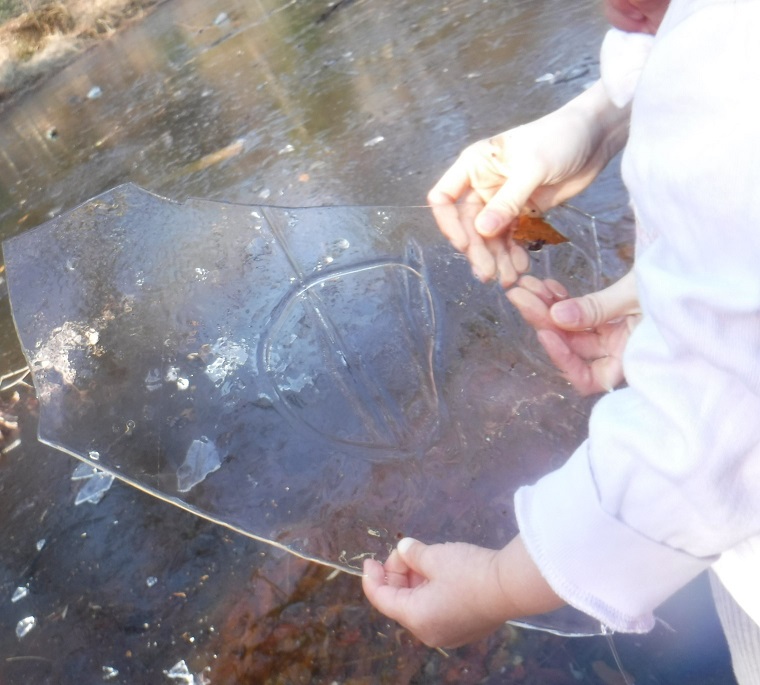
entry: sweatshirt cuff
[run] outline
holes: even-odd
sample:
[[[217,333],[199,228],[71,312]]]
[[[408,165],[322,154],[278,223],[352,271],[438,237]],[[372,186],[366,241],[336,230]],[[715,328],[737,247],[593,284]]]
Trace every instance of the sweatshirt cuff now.
[[[534,485],[520,488],[515,495],[516,516],[524,544],[543,576],[557,594],[571,606],[597,619],[614,632],[646,633],[654,627],[653,610],[677,590],[710,566],[715,559],[700,559],[647,538],[602,509],[588,458],[588,442],[584,442],[563,467],[547,475]]]

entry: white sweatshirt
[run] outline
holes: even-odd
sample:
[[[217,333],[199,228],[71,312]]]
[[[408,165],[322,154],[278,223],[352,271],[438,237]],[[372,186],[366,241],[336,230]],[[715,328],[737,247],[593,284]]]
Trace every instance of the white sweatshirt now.
[[[712,564],[729,591],[756,622],[760,623],[760,0],[673,0],[635,87],[629,140],[623,159],[623,174],[637,219],[636,276],[643,317],[628,343],[623,364],[628,386],[600,399],[591,416],[588,438],[561,468],[516,494],[518,523],[527,548],[552,588],[566,601],[617,631],[642,632],[652,628],[655,607]]]

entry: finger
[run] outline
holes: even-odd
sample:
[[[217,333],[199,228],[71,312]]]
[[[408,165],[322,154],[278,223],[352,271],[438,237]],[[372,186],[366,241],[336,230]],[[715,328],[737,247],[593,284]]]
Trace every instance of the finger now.
[[[553,327],[549,314],[549,309],[546,302],[538,295],[523,287],[516,287],[507,292],[507,297],[527,323],[535,328],[542,328]],[[522,284],[524,279],[520,279]]]
[[[523,288],[538,297],[549,307],[559,300],[561,296],[557,295],[564,290],[559,283],[550,279],[540,279],[534,276],[526,275],[519,280],[519,287]]]
[[[511,254],[503,238],[501,237],[486,239],[485,243],[493,257],[495,266],[495,275],[498,279],[501,286],[506,289],[513,285],[517,280],[520,275],[512,260]]]
[[[430,203],[432,212],[437,225],[442,234],[446,237],[456,250],[461,252],[465,252],[469,246],[469,234],[461,219],[459,206],[450,202],[447,204],[436,204]]]
[[[526,249],[520,245],[513,242],[512,243],[509,249],[512,263],[518,273],[524,273],[530,269],[530,258]]]
[[[606,289],[577,298],[572,298],[558,303],[553,306],[550,313],[552,320],[556,326],[565,330],[578,330],[591,329],[623,316],[638,313],[639,308],[634,276],[632,272],[627,275]]]
[[[592,364],[592,373],[600,390],[604,390],[610,392],[624,380],[624,376],[622,358],[614,356],[609,356],[598,360]]]
[[[397,619],[401,611],[401,607],[403,603],[402,594],[409,590],[390,586],[385,582],[385,573],[382,564],[372,559],[365,559],[363,567],[362,588],[369,602],[379,611],[390,618]]]
[[[426,580],[423,576],[416,572],[407,565],[397,550],[393,550],[383,566],[385,571],[386,583],[393,587],[407,587],[412,588],[416,587]]]
[[[373,559],[368,558],[364,560],[363,567],[362,584],[363,590],[370,601],[374,606],[374,599],[380,587],[386,584],[386,580],[385,571],[381,563]]]
[[[528,203],[529,198],[541,182],[540,177],[536,170],[524,169],[520,172],[509,176],[480,213],[475,223],[476,228],[481,235],[490,237],[503,232],[520,214],[522,210]]]
[[[469,245],[466,255],[471,265],[473,275],[482,282],[487,282],[493,279],[497,273],[497,263],[493,253],[479,236]]]
[[[552,330],[544,329],[537,332],[538,339],[552,362],[581,395],[585,395],[597,392],[601,389],[595,378],[589,363],[571,350],[559,334]]]
[[[469,154],[469,148],[465,150],[440,178],[429,192],[427,196],[428,203],[432,205],[454,203],[464,194],[471,189],[471,183],[469,171],[471,165],[468,160]]]
[[[608,355],[608,351],[604,346],[599,335],[592,331],[587,332],[583,331],[575,332],[570,336],[564,337],[564,332],[556,327],[550,316],[549,306],[554,295],[549,295],[545,287],[545,282],[530,276],[525,276],[519,280],[520,286],[507,292],[507,297],[527,323],[539,331],[544,330],[553,330],[560,338],[564,346],[574,355],[586,363]],[[565,370],[554,362],[561,370]]]
[[[556,280],[549,278],[544,279],[544,283],[549,290],[555,295],[555,299],[559,300],[567,298],[569,294],[565,286]]]
[[[494,257],[497,275],[500,284],[505,290],[514,285],[518,278],[530,268],[530,259],[524,248],[514,243],[509,234],[493,238],[486,238],[485,242]]]
[[[534,276],[526,275],[520,279],[519,285],[539,296],[549,305],[555,302],[568,297],[568,293],[566,289],[562,284],[555,280],[550,278],[540,279]]]
[[[435,569],[431,567],[432,562],[430,558],[429,551],[431,547],[412,538],[407,537],[402,539],[397,546],[397,550],[403,560],[411,570],[413,572],[424,578],[430,578]]]
[[[464,252],[469,245],[471,236],[477,235],[474,225],[475,218],[483,206],[483,202],[478,194],[473,191],[468,171],[468,166],[461,155],[455,164],[445,173],[428,194],[427,200],[433,211],[434,217],[441,231],[457,250]]]
[[[398,552],[393,550],[383,566],[386,578],[386,583],[395,587],[407,587],[409,584],[407,575],[410,569]]]

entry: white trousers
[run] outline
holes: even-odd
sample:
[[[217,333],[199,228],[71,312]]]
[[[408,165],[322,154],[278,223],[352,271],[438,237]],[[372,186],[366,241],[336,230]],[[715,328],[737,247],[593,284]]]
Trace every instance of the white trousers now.
[[[760,626],[752,620],[736,602],[714,573],[710,571],[709,575],[712,591],[718,615],[727,639],[735,675],[739,685],[760,685]],[[758,589],[760,593],[760,584]]]

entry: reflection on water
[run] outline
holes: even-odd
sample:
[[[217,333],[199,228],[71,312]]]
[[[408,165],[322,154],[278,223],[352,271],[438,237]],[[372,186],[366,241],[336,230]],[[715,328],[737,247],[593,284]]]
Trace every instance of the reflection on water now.
[[[450,3],[343,1],[332,11],[324,0],[267,1],[169,0],[144,23],[103,44],[0,115],[0,238],[8,238],[127,180],[177,200],[197,196],[254,204],[416,204],[463,144],[536,116],[565,101],[597,73],[595,57],[602,29],[593,0],[570,4],[553,0],[454,0]],[[73,505],[82,481],[72,481],[73,460],[35,443],[37,401],[24,386],[0,394],[0,412],[18,417],[21,445],[0,459],[0,679],[7,683],[180,682],[186,671],[214,683],[336,682],[411,683],[600,682],[590,664],[610,660],[606,648],[505,628],[494,638],[455,652],[449,659],[421,647],[366,607],[355,579],[279,554],[115,482],[98,504]],[[625,199],[612,172],[582,201],[586,210],[611,220],[624,214]],[[4,283],[0,280],[0,376],[24,364],[11,324]],[[621,269],[615,250],[627,238],[609,228],[600,234],[609,273]],[[28,594],[11,602],[17,588],[28,588]],[[668,634],[659,634],[660,645],[668,647]]]

